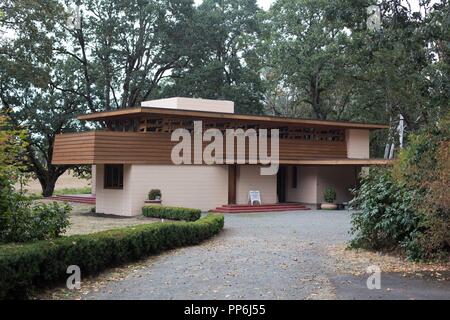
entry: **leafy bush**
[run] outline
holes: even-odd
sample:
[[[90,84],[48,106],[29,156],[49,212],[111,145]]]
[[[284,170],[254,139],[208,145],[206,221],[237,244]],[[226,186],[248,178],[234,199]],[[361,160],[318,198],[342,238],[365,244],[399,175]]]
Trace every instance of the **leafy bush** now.
[[[64,237],[50,241],[41,241],[29,244],[0,246],[0,299],[24,297],[33,289],[37,287],[47,287],[64,281],[67,277],[66,270],[69,265],[76,265],[80,267],[82,276],[98,273],[108,267],[131,261],[168,249],[188,245],[196,244],[218,233],[223,228],[224,222],[223,216],[217,215],[209,215],[195,222],[170,222],[141,225],[100,232],[92,234]]]
[[[450,144],[449,140],[450,132],[450,123],[449,119],[443,119],[436,128],[430,129],[419,134],[410,134],[407,147],[401,151],[399,158],[391,169],[371,169],[369,175],[363,179],[360,187],[356,192],[356,197],[352,202],[352,206],[360,209],[361,213],[354,213],[352,219],[352,231],[354,238],[351,243],[352,246],[376,249],[403,249],[409,258],[414,260],[435,259],[448,259],[450,251],[450,198],[448,194],[448,187],[450,183]]]
[[[25,139],[26,135],[24,131],[11,130],[8,118],[0,114],[0,242],[19,242],[40,240],[53,238],[58,236],[64,231],[68,224],[68,219],[67,215],[70,211],[70,207],[66,205],[61,206],[55,203],[48,205],[43,204],[33,205],[32,198],[20,193],[16,192],[14,187],[15,183],[20,182],[25,174],[24,156],[26,144]]]
[[[149,217],[179,220],[194,221],[199,219],[201,215],[201,210],[197,209],[186,208],[178,207],[165,206],[155,205],[147,205],[142,208],[142,212],[144,216]]]
[[[53,202],[49,204],[40,203],[32,205],[32,202],[15,193],[13,197],[12,203],[6,211],[2,212],[0,223],[0,242],[25,242],[52,239],[61,235],[69,225],[69,214],[72,208],[67,204],[60,204]]]
[[[417,235],[420,230],[420,216],[417,215],[413,205],[414,193],[398,185],[394,182],[389,170],[385,169],[371,169],[369,174],[362,178],[362,183],[360,189],[356,191],[356,196],[351,202],[351,206],[360,210],[352,213],[352,227],[351,232],[354,237],[351,242],[351,246],[369,249],[396,249],[399,245],[409,251],[415,249],[412,245],[417,239]]]
[[[436,127],[418,134],[410,135],[408,146],[401,152],[398,163],[393,167],[393,174],[394,178],[416,192],[415,206],[423,218],[424,231],[418,237],[417,244],[422,250],[419,258],[426,259],[444,258],[448,259],[450,251],[450,198],[448,192],[448,187],[450,183],[450,116],[443,119]]]
[[[324,191],[324,198],[327,203],[333,203],[336,199],[336,193],[335,189],[329,186],[327,186]]]
[[[160,199],[161,197],[161,191],[158,189],[152,189],[148,194],[148,199],[151,200],[156,200],[158,196]]]

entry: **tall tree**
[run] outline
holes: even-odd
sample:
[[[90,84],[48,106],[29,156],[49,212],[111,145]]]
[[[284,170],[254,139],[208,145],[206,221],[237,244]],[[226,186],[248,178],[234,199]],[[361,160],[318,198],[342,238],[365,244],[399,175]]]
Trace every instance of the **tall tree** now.
[[[0,44],[0,95],[2,111],[8,115],[16,129],[27,128],[27,167],[41,183],[44,197],[52,194],[57,180],[70,166],[56,166],[51,163],[55,136],[60,133],[79,129],[79,124],[73,121],[74,115],[83,112],[83,102],[76,96],[67,91],[60,91],[58,87],[73,88],[76,84],[76,68],[71,58],[59,57],[54,50],[67,40],[64,25],[67,17],[63,6],[56,1],[39,2],[18,0],[3,2],[0,9],[4,14],[0,21],[7,34]]]
[[[188,58],[189,48],[187,41],[190,35],[189,27],[192,11],[192,1],[180,0],[86,1],[81,8],[81,19],[72,26],[67,23],[70,14],[65,2],[56,0],[42,2],[19,0],[1,2],[0,9],[4,14],[0,21],[6,35],[0,45],[0,96],[3,111],[7,112],[15,126],[28,128],[28,167],[34,174],[41,184],[44,196],[51,196],[57,180],[70,166],[52,165],[53,148],[55,136],[60,133],[83,130],[84,126],[73,118],[78,114],[96,111],[135,106],[149,97],[170,69],[185,64]],[[68,6],[80,1],[67,1]]]
[[[271,75],[273,95],[285,95],[287,90],[297,109],[303,117],[313,117],[324,120],[330,117],[339,118],[348,103],[352,88],[347,81],[349,70],[345,53],[345,49],[349,37],[342,23],[338,20],[332,21],[327,15],[332,4],[326,0],[301,0],[297,1],[279,0],[271,7],[264,20],[265,30],[265,37],[261,40],[260,51],[266,66]]]
[[[353,75],[356,80],[352,107],[347,109],[345,117],[359,121],[392,122],[390,140],[396,137],[395,131],[400,115],[404,117],[406,125],[406,134],[416,131],[425,126],[432,126],[447,113],[450,107],[450,90],[449,66],[445,51],[441,49],[443,43],[449,43],[449,32],[445,25],[449,20],[449,3],[445,0],[439,2],[421,1],[419,7],[410,7],[406,1],[382,1],[380,5],[381,17],[381,25],[379,30],[370,31],[365,28],[350,27],[352,34],[352,45],[350,49],[354,71]],[[388,138],[382,132],[374,134],[374,151],[380,155]]]
[[[83,86],[78,89],[77,93],[86,100],[88,107],[93,111],[132,107],[137,106],[140,102],[149,98],[158,87],[162,78],[170,76],[170,70],[177,67],[183,67],[188,62],[191,49],[190,41],[193,36],[192,24],[193,4],[192,0],[132,0],[106,1],[88,0],[82,5],[80,27],[71,30],[73,50],[62,47],[60,52],[73,57],[79,62],[82,73]]]
[[[237,113],[262,113],[262,94],[261,81],[256,64],[256,58],[254,46],[260,32],[258,17],[260,11],[255,0],[205,0],[198,8],[194,19],[196,34],[190,40],[194,51],[186,67],[174,69],[171,79],[161,95],[166,96],[180,95],[216,99],[227,99],[235,102]]]
[[[359,121],[392,122],[391,140],[395,137],[395,131],[400,115],[404,117],[409,132],[434,123],[448,111],[450,104],[448,51],[449,35],[449,1],[420,1],[419,7],[410,6],[408,1],[396,0],[379,2],[381,17],[380,28],[372,30],[367,27],[368,7],[377,1],[353,0],[319,1],[304,0],[296,1],[278,0],[265,17],[265,33],[259,45],[262,58],[267,70],[266,87],[266,104],[273,113],[307,116],[323,119],[332,118]],[[373,138],[374,154],[381,155],[388,138],[385,133],[376,133]]]

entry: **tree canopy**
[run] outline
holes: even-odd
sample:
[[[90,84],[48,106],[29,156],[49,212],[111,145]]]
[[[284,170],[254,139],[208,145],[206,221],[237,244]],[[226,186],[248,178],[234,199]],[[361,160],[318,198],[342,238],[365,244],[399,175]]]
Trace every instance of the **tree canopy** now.
[[[86,126],[74,119],[76,114],[138,106],[141,101],[170,96],[182,96],[233,100],[239,113],[261,114],[265,113],[297,117],[391,123],[393,130],[400,115],[404,117],[408,134],[433,125],[448,112],[450,103],[450,6],[448,0],[424,0],[414,7],[406,0],[319,0],[275,1],[267,12],[259,8],[255,0],[205,0],[197,6],[192,0],[103,0],[53,0],[47,1],[5,0],[0,5],[0,97],[2,111],[6,113],[15,129],[26,130],[27,169],[41,181],[44,195],[51,195],[59,176],[72,167],[51,165],[54,137],[59,133],[87,130]],[[373,155],[381,156],[385,143],[395,138],[395,129],[389,133],[378,133],[373,136]],[[380,28],[367,28],[368,6],[378,4],[381,16]]]

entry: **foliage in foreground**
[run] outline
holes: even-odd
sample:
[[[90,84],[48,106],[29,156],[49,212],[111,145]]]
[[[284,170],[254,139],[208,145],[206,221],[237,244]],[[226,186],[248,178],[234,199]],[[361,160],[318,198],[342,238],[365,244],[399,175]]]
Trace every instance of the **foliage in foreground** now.
[[[417,241],[416,237],[420,231],[420,218],[415,210],[413,202],[414,197],[414,193],[403,186],[398,185],[393,179],[391,173],[388,169],[371,169],[370,173],[362,178],[362,184],[351,204],[361,210],[352,214],[352,232],[354,236],[351,243],[352,247],[360,247],[370,249],[381,250],[383,249],[392,250],[398,247],[408,247],[411,243]]]
[[[0,220],[0,242],[26,242],[53,239],[59,237],[66,229],[69,225],[69,214],[71,210],[71,206],[67,204],[61,204],[54,202],[48,204],[42,203],[32,204],[32,201],[21,196],[15,193],[14,207],[7,211],[1,213]]]
[[[166,219],[179,220],[194,221],[199,219],[201,215],[201,210],[197,209],[178,207],[165,206],[155,205],[147,205],[142,208],[142,212],[144,216],[149,217]]]
[[[69,265],[76,265],[80,267],[82,277],[100,272],[106,268],[137,259],[168,249],[183,246],[196,244],[216,234],[223,228],[224,222],[223,216],[217,215],[209,215],[195,222],[173,222],[157,223],[128,227],[84,235],[80,235],[60,238],[52,241],[42,241],[34,243],[21,245],[6,245],[0,246],[0,299],[24,297],[33,289],[39,287],[47,287],[64,281],[67,277],[66,270]]]
[[[356,192],[352,205],[361,211],[353,214],[352,221],[352,233],[354,237],[350,246],[381,250],[403,249],[408,258],[415,260],[448,258],[450,251],[450,197],[448,193],[450,178],[449,119],[444,119],[437,127],[422,133],[410,136],[408,146],[404,149],[395,165],[390,169],[371,169],[370,173],[363,178],[362,185]]]
[[[24,196],[23,194],[15,191],[14,185],[22,179],[24,166],[23,163],[26,145],[24,137],[24,131],[12,130],[9,117],[0,114],[0,242],[24,242],[42,240],[55,238],[62,234],[69,223],[68,214],[71,209],[69,205],[60,205],[56,203],[48,204],[33,204],[32,198]]]

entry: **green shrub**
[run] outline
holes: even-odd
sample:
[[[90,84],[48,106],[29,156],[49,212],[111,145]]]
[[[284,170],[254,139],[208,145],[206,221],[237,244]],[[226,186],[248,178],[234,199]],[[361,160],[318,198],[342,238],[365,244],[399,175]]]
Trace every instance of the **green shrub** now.
[[[151,200],[156,200],[158,196],[160,199],[162,195],[161,196],[161,191],[158,189],[152,189],[148,194],[148,199]]]
[[[327,186],[324,191],[324,200],[328,203],[333,203],[336,199],[336,192],[334,188],[329,186]]]
[[[407,146],[400,152],[398,160],[388,169],[370,169],[370,174],[363,179],[352,205],[362,211],[353,214],[352,221],[352,230],[354,237],[351,246],[378,249],[402,249],[409,259],[416,260],[432,260],[439,259],[448,260],[450,249],[450,203],[448,193],[448,187],[450,183],[450,164],[449,160],[450,150],[450,114],[437,124],[421,132],[409,135]]]
[[[406,250],[409,256],[416,256],[418,248],[414,246],[420,230],[420,217],[415,210],[413,203],[414,193],[396,184],[391,175],[390,171],[385,169],[371,169],[369,175],[362,178],[362,183],[360,189],[356,191],[356,196],[351,202],[351,207],[359,209],[352,214],[352,227],[351,232],[354,237],[351,243],[351,247],[359,247],[369,249],[385,249],[390,250],[402,247]]]
[[[82,277],[100,272],[108,267],[114,266],[172,248],[196,244],[216,234],[223,228],[224,222],[223,216],[217,215],[209,215],[195,222],[171,222],[147,224],[100,232],[92,234],[64,237],[49,241],[41,241],[29,244],[0,246],[0,299],[25,297],[36,287],[47,287],[64,281],[67,277],[66,271],[68,266],[75,265],[80,267]]]
[[[2,212],[0,219],[0,242],[25,242],[43,240],[55,238],[61,235],[69,225],[69,214],[72,208],[67,204],[58,204],[56,201],[49,204],[39,203],[34,205],[29,199],[25,198],[19,194],[15,193],[12,202],[9,206],[8,210]]]
[[[69,214],[72,209],[70,205],[66,203],[62,204],[55,202],[48,203],[50,204],[40,203],[32,206],[34,221],[31,229],[34,233],[33,240],[43,240],[56,238],[63,234],[70,223],[69,220]]]
[[[142,208],[142,212],[144,216],[149,217],[168,219],[179,220],[194,221],[199,219],[201,215],[201,210],[197,209],[186,208],[178,207],[165,206],[155,205],[147,205]]]

